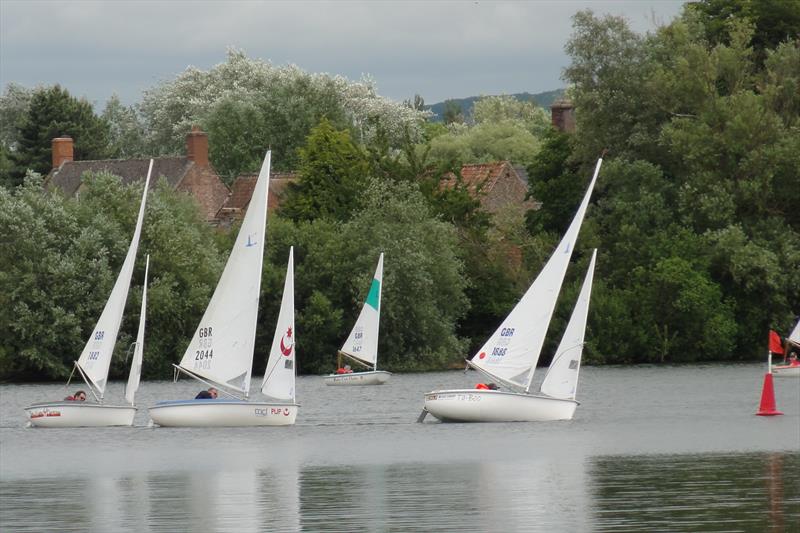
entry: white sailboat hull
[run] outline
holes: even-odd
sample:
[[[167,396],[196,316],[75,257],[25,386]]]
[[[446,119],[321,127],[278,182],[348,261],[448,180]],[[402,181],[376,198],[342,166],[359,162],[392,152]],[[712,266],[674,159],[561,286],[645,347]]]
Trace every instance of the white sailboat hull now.
[[[241,400],[218,400],[202,399],[200,400],[184,400],[160,402],[152,407],[148,408],[150,418],[154,424],[167,427],[230,427],[253,426],[285,426],[294,424],[298,413],[299,405],[295,404],[272,402],[253,402]]]
[[[385,383],[389,380],[391,373],[386,371],[369,371],[367,372],[356,372],[344,374],[332,374],[324,376],[324,381],[326,385],[335,386],[352,386],[375,385],[381,385]]]
[[[800,365],[772,365],[772,372],[775,377],[800,377]]]
[[[84,427],[132,426],[137,408],[129,405],[123,406],[105,405],[77,402],[62,401],[33,404],[25,409],[30,425],[37,427],[57,428]]]
[[[548,397],[493,390],[473,389],[458,389],[433,391],[425,395],[425,410],[438,419],[444,422],[534,422],[564,420],[572,420],[578,401],[559,399]]]

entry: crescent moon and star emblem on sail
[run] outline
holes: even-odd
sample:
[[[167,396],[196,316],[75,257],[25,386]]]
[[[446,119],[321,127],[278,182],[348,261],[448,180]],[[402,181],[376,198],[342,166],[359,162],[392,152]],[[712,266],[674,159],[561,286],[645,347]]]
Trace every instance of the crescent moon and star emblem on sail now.
[[[282,354],[287,357],[291,354],[294,344],[292,336],[292,329],[293,328],[289,327],[285,335],[281,337],[280,344],[280,349]]]

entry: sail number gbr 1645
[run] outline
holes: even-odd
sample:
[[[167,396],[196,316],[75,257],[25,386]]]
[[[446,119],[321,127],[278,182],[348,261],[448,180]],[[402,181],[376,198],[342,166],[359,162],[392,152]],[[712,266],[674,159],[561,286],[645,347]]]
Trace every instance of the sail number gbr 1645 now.
[[[199,342],[198,343],[200,349],[195,350],[194,369],[210,369],[211,361],[213,357],[212,340],[212,327],[200,327],[198,331]]]

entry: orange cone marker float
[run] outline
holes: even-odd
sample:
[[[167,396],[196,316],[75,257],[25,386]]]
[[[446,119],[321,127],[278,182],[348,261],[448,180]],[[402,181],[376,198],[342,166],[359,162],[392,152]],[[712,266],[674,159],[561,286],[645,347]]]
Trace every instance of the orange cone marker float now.
[[[777,342],[777,347],[780,347],[780,339],[774,331],[770,331],[770,348],[768,352],[768,371],[765,375],[762,390],[760,405],[756,415],[761,416],[770,416],[781,415],[784,413],[777,411],[774,390],[771,358],[775,345],[775,337],[778,337]]]
[[[776,406],[773,383],[773,376],[771,372],[767,372],[764,377],[761,399],[759,409],[756,415],[761,416],[769,416],[782,415],[783,413],[776,410]]]

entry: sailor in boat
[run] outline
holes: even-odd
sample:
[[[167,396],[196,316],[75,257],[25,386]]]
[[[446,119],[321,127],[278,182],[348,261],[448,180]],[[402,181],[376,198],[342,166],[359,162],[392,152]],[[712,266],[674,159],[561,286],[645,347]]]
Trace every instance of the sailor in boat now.
[[[350,366],[351,365],[346,365],[343,367],[341,367],[336,370],[336,374],[348,374],[353,373],[353,371]]]
[[[494,383],[480,383],[476,384],[475,389],[490,390],[497,390],[500,388]]]
[[[65,397],[63,401],[77,401],[82,402],[86,400],[86,395],[85,391],[81,390],[77,390],[73,395]]]
[[[213,387],[208,388],[210,389],[200,391],[196,396],[195,399],[216,399],[218,396],[218,390]]]

